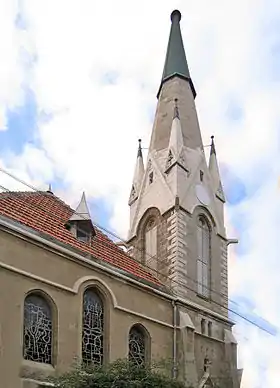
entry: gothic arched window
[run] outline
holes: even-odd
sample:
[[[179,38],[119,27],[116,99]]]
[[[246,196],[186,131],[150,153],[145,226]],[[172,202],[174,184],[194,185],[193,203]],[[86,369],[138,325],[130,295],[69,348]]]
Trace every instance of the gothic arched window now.
[[[197,238],[198,248],[197,269],[197,273],[198,293],[206,297],[210,296],[209,295],[209,290],[210,286],[209,282],[210,272],[210,229],[205,217],[201,216],[198,219],[198,225]]]
[[[24,355],[24,359],[47,364],[52,364],[52,313],[51,308],[47,300],[43,296],[36,294],[30,294],[25,298],[24,305],[24,347],[23,351]]]
[[[130,329],[129,336],[129,361],[136,364],[140,366],[145,364],[146,360],[146,355],[147,349],[146,350],[147,343],[146,345],[147,340],[146,335],[143,328],[139,325],[135,325]]]
[[[144,248],[145,252],[145,264],[149,267],[155,270],[157,270],[157,228],[156,221],[154,218],[150,218],[146,225],[144,238],[145,244]]]
[[[84,292],[83,303],[83,321],[82,344],[82,358],[84,363],[88,364],[92,363],[101,365],[103,362],[104,351],[103,347],[104,335],[104,308],[102,300],[94,289],[88,289]]]

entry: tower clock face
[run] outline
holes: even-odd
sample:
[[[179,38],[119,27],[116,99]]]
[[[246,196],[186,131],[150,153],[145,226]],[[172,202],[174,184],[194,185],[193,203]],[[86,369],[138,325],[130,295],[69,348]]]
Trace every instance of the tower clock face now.
[[[206,189],[202,184],[197,184],[195,188],[197,199],[198,197],[199,203],[200,201],[203,205],[207,205],[206,206],[210,204],[210,197],[207,190]]]

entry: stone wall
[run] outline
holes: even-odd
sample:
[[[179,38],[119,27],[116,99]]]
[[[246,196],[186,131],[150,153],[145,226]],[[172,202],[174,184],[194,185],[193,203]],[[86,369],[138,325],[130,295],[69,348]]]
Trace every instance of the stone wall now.
[[[146,289],[132,284],[122,279],[96,269],[90,263],[86,264],[54,252],[43,247],[37,246],[28,241],[4,232],[0,231],[0,297],[1,341],[0,364],[1,387],[10,388],[33,388],[35,380],[43,380],[47,376],[67,370],[72,365],[76,358],[81,358],[82,314],[83,296],[84,291],[88,286],[96,287],[104,297],[105,319],[105,327],[104,342],[105,352],[104,356],[107,361],[127,357],[128,351],[128,336],[131,326],[138,323],[144,326],[151,338],[150,357],[154,360],[171,357],[172,353],[173,333],[173,311],[171,301],[161,297]],[[39,291],[47,295],[54,309],[53,338],[54,347],[53,366],[34,362],[23,359],[23,332],[24,300],[26,295],[33,290]]]
[[[171,281],[171,286],[175,293],[179,296],[186,297],[187,295],[187,259],[187,240],[186,236],[187,232],[187,226],[185,214],[179,209],[173,208],[166,217],[168,225],[167,230],[167,239],[168,243],[167,254],[167,261],[169,265],[169,277]]]
[[[222,240],[221,243],[221,292],[222,296],[221,298],[221,302],[227,309],[228,307],[228,253],[227,255],[228,248],[226,240]]]

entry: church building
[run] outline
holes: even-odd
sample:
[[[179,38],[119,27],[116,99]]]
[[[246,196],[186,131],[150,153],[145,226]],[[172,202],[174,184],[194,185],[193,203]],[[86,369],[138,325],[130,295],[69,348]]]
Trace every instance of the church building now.
[[[0,193],[0,366],[1,388],[35,388],[51,386],[46,377],[68,371],[75,361],[102,364],[121,358],[128,358],[139,365],[168,359],[169,375],[195,388],[212,387],[240,388],[241,372],[237,367],[237,344],[232,332],[233,323],[228,316],[228,276],[227,249],[232,240],[227,238],[224,221],[225,197],[220,177],[215,146],[212,136],[209,161],[205,154],[195,104],[196,93],[187,62],[180,27],[181,13],[176,9],[171,15],[171,27],[164,68],[157,96],[158,100],[145,167],[140,140],[138,146],[136,164],[128,203],[130,208],[130,223],[127,241],[122,246],[110,240],[96,225],[90,214],[84,193],[77,208],[73,210],[51,191],[13,192],[7,190]]]

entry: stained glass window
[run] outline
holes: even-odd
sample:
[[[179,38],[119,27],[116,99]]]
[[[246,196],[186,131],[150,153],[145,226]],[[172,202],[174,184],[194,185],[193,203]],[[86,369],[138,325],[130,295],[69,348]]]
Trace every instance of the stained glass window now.
[[[130,329],[129,336],[129,361],[134,363],[139,366],[145,364],[146,358],[146,347],[145,334],[142,328],[138,326],[134,326]]]
[[[36,362],[51,364],[52,362],[52,316],[51,309],[47,301],[40,295],[31,294],[26,297],[24,305],[24,358]]]
[[[104,310],[102,301],[96,292],[91,289],[87,289],[84,294],[83,305],[83,323],[82,346],[82,358],[84,363],[88,364],[92,363],[101,365],[103,362],[104,321]]]
[[[204,217],[199,217],[198,224],[197,240],[198,246],[197,272],[198,288],[198,293],[206,297],[210,296],[209,295],[209,275],[210,253],[210,230],[208,226],[207,222]]]

